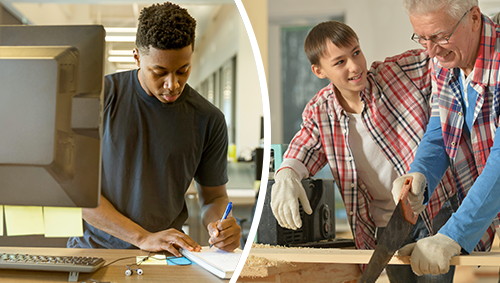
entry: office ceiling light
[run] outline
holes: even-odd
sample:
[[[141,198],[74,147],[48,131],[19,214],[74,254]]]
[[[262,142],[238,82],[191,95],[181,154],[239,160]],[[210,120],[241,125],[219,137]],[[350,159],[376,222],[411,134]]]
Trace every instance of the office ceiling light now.
[[[108,56],[108,61],[111,62],[115,63],[118,62],[131,63],[135,62],[134,58],[132,56],[126,57],[128,56],[110,56],[109,58]]]
[[[106,32],[109,33],[131,33],[135,34],[137,32],[137,28],[132,28],[114,27],[105,27]]]
[[[113,27],[112,27],[105,27],[106,34],[105,38],[106,42],[135,42],[135,37],[137,30],[136,28]]]
[[[108,53],[111,56],[133,56],[133,51],[131,50],[109,50]]]
[[[106,36],[105,39],[106,42],[135,42],[135,36]]]

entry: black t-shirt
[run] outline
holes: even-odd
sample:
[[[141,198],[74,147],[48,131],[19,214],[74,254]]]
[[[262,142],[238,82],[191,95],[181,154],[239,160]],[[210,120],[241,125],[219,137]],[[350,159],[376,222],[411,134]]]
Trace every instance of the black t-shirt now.
[[[102,150],[102,194],[121,213],[150,232],[156,232],[170,228],[181,229],[188,216],[184,195],[193,178],[201,185],[212,186],[219,186],[227,183],[227,128],[223,113],[189,86],[187,85],[179,98],[173,103],[164,104],[144,91],[137,78],[137,70],[110,74],[105,77]],[[80,238],[71,238],[68,242],[68,247],[83,248],[134,248],[136,247],[110,235],[84,222],[84,236]]]

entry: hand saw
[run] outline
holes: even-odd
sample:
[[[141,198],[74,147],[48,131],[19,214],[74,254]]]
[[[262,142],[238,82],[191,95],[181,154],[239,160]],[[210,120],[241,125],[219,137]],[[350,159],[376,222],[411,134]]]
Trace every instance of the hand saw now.
[[[378,241],[374,252],[359,282],[364,283],[373,283],[375,282],[394,254],[400,247],[409,234],[418,217],[413,211],[408,201],[407,197],[410,190],[413,179],[410,175],[405,181],[402,190],[400,194],[398,203],[383,233]]]

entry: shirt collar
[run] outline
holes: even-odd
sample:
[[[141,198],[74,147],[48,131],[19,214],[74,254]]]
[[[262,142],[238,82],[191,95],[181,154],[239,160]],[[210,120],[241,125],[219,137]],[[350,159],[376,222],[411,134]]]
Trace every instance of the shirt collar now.
[[[465,73],[460,68],[460,76],[462,80],[464,88],[465,88],[471,83],[472,79],[474,76],[475,72],[475,68],[474,68],[469,75],[470,76],[465,77]]]
[[[335,114],[336,117],[342,117],[343,114],[344,116],[344,111],[337,98],[336,93],[336,89],[332,82],[330,82],[329,87],[328,101],[330,101],[331,102],[333,107],[331,107],[331,108]]]
[[[500,52],[500,38],[497,37],[497,33],[496,26],[486,15],[482,15],[482,31],[479,50],[478,51],[478,56],[476,60],[474,68],[475,70],[473,78],[474,83],[483,85],[487,85],[495,82],[490,80],[494,75],[492,72],[496,72],[495,67],[492,65],[497,61],[491,56],[495,53]]]
[[[346,116],[346,112],[338,101],[336,93],[336,89],[334,85],[330,81],[329,87],[330,89],[329,96],[328,100],[332,102],[333,103],[333,107],[332,107],[337,117],[339,117]],[[363,103],[363,108],[363,112],[365,108],[365,95],[364,95],[366,88],[360,92],[360,98]]]

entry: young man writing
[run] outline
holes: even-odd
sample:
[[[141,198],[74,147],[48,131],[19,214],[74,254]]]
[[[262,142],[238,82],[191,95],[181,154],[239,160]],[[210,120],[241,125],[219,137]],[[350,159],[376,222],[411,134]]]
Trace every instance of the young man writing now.
[[[232,251],[240,245],[241,229],[234,218],[230,216],[224,221],[220,221],[228,201],[225,185],[227,181],[227,129],[223,114],[187,84],[191,69],[191,61],[194,45],[196,22],[186,10],[174,4],[168,2],[143,8],[140,15],[135,48],[133,52],[138,69],[106,76],[103,121],[102,193],[100,206],[94,209],[83,209],[84,236],[68,240],[68,247],[83,248],[138,248],[152,252],[167,251],[180,257],[179,248],[198,252],[202,248],[181,230],[188,214],[184,196],[193,178],[196,182],[202,211],[203,222],[211,236],[209,243],[223,250]]]

